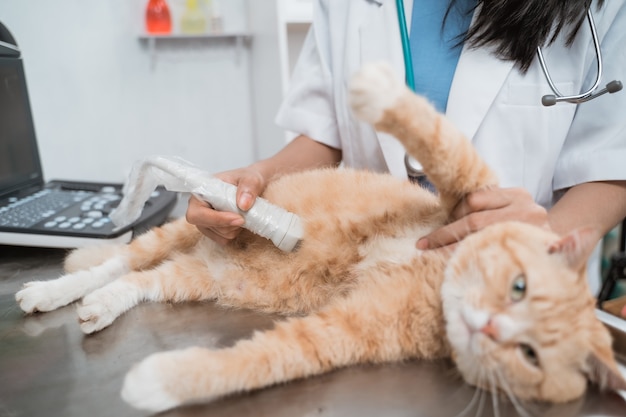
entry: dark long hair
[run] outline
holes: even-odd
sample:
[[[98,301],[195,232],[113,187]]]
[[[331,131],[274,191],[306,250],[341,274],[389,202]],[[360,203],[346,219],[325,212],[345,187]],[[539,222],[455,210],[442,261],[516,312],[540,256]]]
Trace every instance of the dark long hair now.
[[[488,45],[494,46],[497,56],[502,59],[514,61],[524,73],[529,68],[536,54],[537,47],[549,46],[563,30],[567,30],[566,35],[566,45],[571,45],[578,31],[586,18],[586,13],[593,0],[478,0],[479,11],[475,21],[466,34],[461,35],[461,43],[468,41],[472,47],[480,47]],[[448,11],[457,4],[458,0],[451,0]],[[598,8],[602,7],[604,0],[598,0]]]

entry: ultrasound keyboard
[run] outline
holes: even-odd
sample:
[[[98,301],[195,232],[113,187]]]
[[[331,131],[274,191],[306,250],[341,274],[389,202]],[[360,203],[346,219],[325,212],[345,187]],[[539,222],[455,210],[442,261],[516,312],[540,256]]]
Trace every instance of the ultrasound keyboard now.
[[[160,188],[153,192],[150,198],[146,203],[141,217],[133,224],[123,228],[116,228],[108,216],[120,202],[122,195],[121,185],[80,183],[72,184],[50,182],[47,187],[26,196],[15,196],[0,200],[0,232],[96,238],[111,238],[127,232],[131,229],[136,233],[163,222],[176,202],[176,194]]]
[[[0,209],[0,226],[20,228],[30,228],[45,219],[49,219],[61,211],[77,203],[85,200],[94,194],[86,191],[68,191],[48,189],[44,189],[29,196],[21,199],[16,197],[8,199],[8,204]],[[49,220],[43,225],[46,227],[53,227],[57,225],[64,216],[59,216],[57,221]]]

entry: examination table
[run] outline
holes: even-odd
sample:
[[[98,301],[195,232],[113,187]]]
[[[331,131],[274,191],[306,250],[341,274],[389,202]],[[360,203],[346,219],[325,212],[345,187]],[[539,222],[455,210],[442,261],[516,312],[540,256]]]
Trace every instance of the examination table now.
[[[79,329],[75,307],[71,305],[49,313],[25,316],[13,298],[24,282],[56,278],[61,275],[64,250],[0,246],[0,417],[116,417],[149,415],[125,405],[119,394],[124,376],[132,364],[155,352],[197,345],[217,348],[231,345],[239,339],[249,337],[254,330],[270,328],[278,316],[270,316],[249,311],[228,310],[209,303],[160,304],[152,303],[142,304],[117,319],[109,328],[90,336],[83,335]],[[497,412],[493,410],[494,400],[491,395],[478,391],[464,383],[449,361],[410,361],[405,363],[349,367],[320,376],[288,383],[249,393],[239,394],[207,404],[188,406],[166,412],[159,416],[270,416],[274,417],[327,416],[441,417],[448,416],[522,416],[508,400],[497,398]],[[526,404],[524,408],[528,416],[571,417],[576,416],[626,416],[626,394],[601,393],[594,389],[579,401],[557,406]]]

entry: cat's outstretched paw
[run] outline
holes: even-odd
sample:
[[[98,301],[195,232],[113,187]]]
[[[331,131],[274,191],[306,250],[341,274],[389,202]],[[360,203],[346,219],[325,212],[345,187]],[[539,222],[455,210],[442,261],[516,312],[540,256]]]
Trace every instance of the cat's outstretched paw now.
[[[123,283],[115,282],[93,292],[84,297],[82,302],[77,310],[81,330],[86,334],[90,334],[101,330],[108,326],[118,317],[137,303],[137,298],[133,293],[133,287]]]
[[[138,304],[142,299],[141,291],[138,287],[131,283],[117,280],[86,295],[77,310],[81,330],[86,334],[90,334],[101,330],[108,326],[118,317],[122,314]]]
[[[23,311],[27,313],[44,312],[51,311],[68,304],[74,301],[62,287],[53,281],[33,281],[25,284],[21,290],[17,292],[15,297],[18,304]]]
[[[392,108],[398,99],[406,92],[406,88],[388,64],[380,62],[367,64],[352,77],[350,88],[350,103],[353,110],[360,119],[374,125],[381,121],[386,110]]]
[[[173,352],[164,352],[151,355],[139,363],[133,366],[126,376],[123,385],[121,393],[122,399],[135,408],[152,412],[161,412],[179,406],[182,402],[167,391],[167,387],[175,385],[184,381],[176,381],[174,376],[168,376],[168,369],[175,365],[177,357],[184,352],[175,351]]]
[[[77,313],[79,318],[79,322],[81,331],[86,334],[90,334],[101,330],[110,325],[114,321],[117,316],[113,313],[111,308],[106,303],[101,301],[96,292],[89,295],[84,298],[81,304],[77,309]]]

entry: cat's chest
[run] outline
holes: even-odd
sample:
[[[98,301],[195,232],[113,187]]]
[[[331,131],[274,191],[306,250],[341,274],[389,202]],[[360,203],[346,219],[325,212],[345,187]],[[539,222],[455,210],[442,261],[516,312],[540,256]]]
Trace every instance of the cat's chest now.
[[[359,254],[362,259],[358,266],[361,268],[369,268],[381,263],[405,264],[417,256],[419,256],[424,252],[416,248],[416,242],[422,237],[434,230],[433,226],[415,226],[401,231],[394,236],[375,236],[369,239],[359,247]]]

